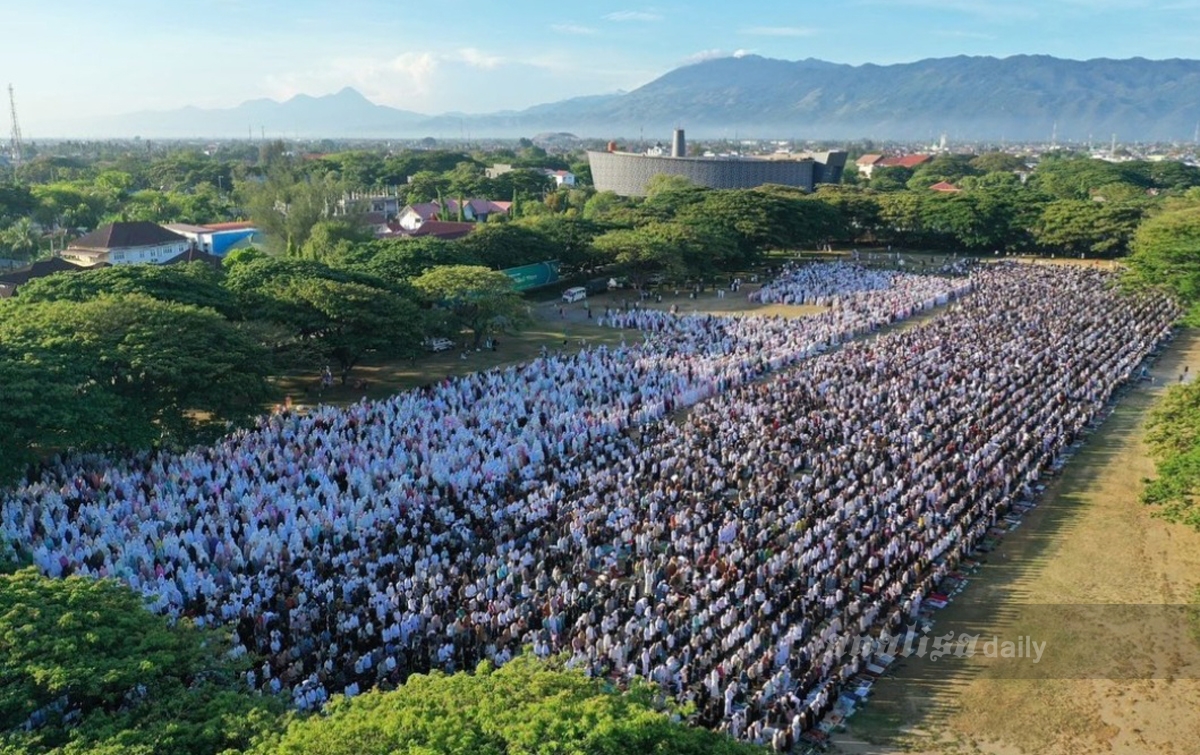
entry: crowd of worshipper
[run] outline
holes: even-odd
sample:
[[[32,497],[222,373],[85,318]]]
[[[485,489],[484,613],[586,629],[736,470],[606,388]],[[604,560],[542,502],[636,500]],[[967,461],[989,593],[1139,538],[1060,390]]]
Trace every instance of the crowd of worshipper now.
[[[526,648],[623,684],[638,676],[696,707],[696,722],[785,751],[832,707],[842,686],[868,658],[846,652],[864,634],[885,644],[916,615],[922,599],[1016,498],[1029,497],[1040,473],[1088,426],[1147,354],[1168,337],[1179,311],[1165,298],[1119,296],[1099,271],[1003,264],[974,269],[969,278],[926,277],[825,265],[787,271],[774,290],[832,307],[826,319],[680,317],[642,311],[615,314],[611,326],[647,328],[644,342],[450,380],[381,402],[264,417],[256,428],[182,455],[151,453],[122,459],[68,458],[49,464],[2,498],[3,541],[50,575],[115,576],[142,591],[158,611],[229,628],[235,652],[262,659],[245,680],[254,688],[287,695],[301,709],[315,709],[331,696],[400,684],[413,672],[470,670],[482,659],[501,664]],[[924,325],[827,350],[830,345],[957,296],[947,309]],[[806,271],[824,268],[843,282],[805,286]],[[789,364],[796,368],[760,382],[752,379]],[[687,417],[667,416],[692,404]]]

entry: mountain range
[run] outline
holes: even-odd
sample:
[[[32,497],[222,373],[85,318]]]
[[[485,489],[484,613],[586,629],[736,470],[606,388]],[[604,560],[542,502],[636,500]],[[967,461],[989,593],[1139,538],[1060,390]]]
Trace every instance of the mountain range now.
[[[709,60],[677,68],[631,92],[569,99],[521,110],[479,115],[456,114],[427,115],[374,104],[352,88],[322,97],[299,95],[283,102],[259,98],[228,109],[187,108],[171,111],[134,113],[91,124],[91,130],[107,136],[182,137],[226,137],[270,135],[365,138],[459,137],[466,130],[476,137],[514,137],[542,131],[568,131],[585,137],[618,138],[640,134],[662,140],[674,126],[684,126],[692,136],[746,136],[810,139],[932,139],[944,133],[954,140],[1047,140],[1051,138],[1106,141],[1115,133],[1122,141],[1191,140],[1200,118],[1200,60],[1096,59],[1079,62],[1034,54],[1004,58],[960,56],[889,65],[844,65],[812,59],[787,61],[747,55]]]

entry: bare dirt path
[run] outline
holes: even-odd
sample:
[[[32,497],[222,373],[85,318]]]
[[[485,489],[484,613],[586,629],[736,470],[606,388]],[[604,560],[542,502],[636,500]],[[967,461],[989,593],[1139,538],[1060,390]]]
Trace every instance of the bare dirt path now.
[[[1159,520],[1138,499],[1142,480],[1154,471],[1142,440],[1142,427],[1154,402],[1187,366],[1200,368],[1200,334],[1184,333],[1171,344],[1153,368],[1154,381],[1137,384],[1049,487],[1040,505],[987,557],[964,592],[938,615],[934,635],[956,630],[1010,638],[1031,637],[1048,645],[1040,666],[1015,674],[1012,663],[986,658],[902,658],[879,683],[868,707],[850,720],[849,732],[834,737],[835,751],[863,755],[907,753],[1088,755],[1092,753],[1200,753],[1200,647],[1195,620],[1184,617],[1184,609],[1153,607],[1195,602],[1200,581],[1200,533]]]

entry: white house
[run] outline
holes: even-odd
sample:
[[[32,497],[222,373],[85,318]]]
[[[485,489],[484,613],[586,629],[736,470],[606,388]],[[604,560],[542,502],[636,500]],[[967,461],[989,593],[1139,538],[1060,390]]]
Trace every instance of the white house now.
[[[565,170],[558,170],[554,171],[547,171],[547,176],[554,180],[556,188],[573,188],[576,184],[576,178],[574,174]]]
[[[414,231],[420,228],[422,224],[430,220],[454,221],[458,219],[458,201],[454,199],[445,200],[445,211],[435,202],[416,203],[406,206],[399,214],[398,223],[405,231]],[[469,222],[486,222],[489,216],[497,214],[506,214],[510,212],[512,203],[507,201],[496,201],[475,198],[463,201],[462,220]]]
[[[184,236],[149,221],[133,221],[107,224],[70,243],[60,256],[64,259],[85,266],[91,266],[101,263],[116,265],[143,263],[161,264],[189,250],[193,243]]]

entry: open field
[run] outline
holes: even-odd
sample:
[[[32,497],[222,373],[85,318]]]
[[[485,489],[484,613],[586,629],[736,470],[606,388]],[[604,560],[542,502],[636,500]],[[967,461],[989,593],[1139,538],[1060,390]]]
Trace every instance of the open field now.
[[[898,753],[1010,755],[1014,753],[1078,754],[1101,753],[1194,753],[1200,751],[1200,652],[1194,613],[1189,624],[1180,609],[1166,616],[1149,605],[1194,603],[1200,583],[1200,533],[1158,520],[1138,500],[1142,479],[1154,471],[1141,439],[1141,428],[1154,401],[1187,365],[1200,365],[1200,334],[1184,332],[1156,363],[1153,384],[1141,383],[1128,394],[1110,418],[1049,486],[1042,503],[986,559],[964,592],[936,616],[935,636],[950,630],[1013,638],[1027,636],[1048,644],[1040,667],[1023,678],[996,658],[901,658],[878,683],[868,707],[850,720],[849,733],[835,738],[837,752],[869,755]]]

